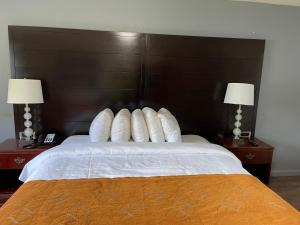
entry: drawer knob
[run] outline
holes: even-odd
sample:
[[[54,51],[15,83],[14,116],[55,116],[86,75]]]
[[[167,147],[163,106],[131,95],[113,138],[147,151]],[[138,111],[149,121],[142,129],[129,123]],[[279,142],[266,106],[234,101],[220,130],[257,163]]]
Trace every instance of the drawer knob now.
[[[246,158],[250,160],[254,159],[255,158],[255,154],[249,153],[245,155]]]
[[[14,159],[14,162],[18,164],[23,164],[24,163],[26,159],[24,158],[22,158],[18,157]]]

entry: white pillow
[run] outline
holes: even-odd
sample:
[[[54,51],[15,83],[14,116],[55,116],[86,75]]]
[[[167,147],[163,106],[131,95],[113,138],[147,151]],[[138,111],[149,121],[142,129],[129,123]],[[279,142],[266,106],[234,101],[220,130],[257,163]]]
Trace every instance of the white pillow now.
[[[146,107],[142,109],[145,118],[149,133],[151,141],[154,142],[165,142],[165,139],[161,123],[157,115],[157,112],[152,109],[148,107]]]
[[[163,130],[165,138],[166,138],[167,142],[181,142],[181,133],[179,125],[176,119],[167,109],[163,108],[161,108],[158,112],[158,118],[159,118],[162,125]]]
[[[143,112],[139,109],[137,109],[133,111],[131,115],[131,131],[132,137],[135,142],[148,142],[149,140],[149,134],[146,122],[144,116]]]
[[[158,112],[159,113],[167,113],[172,114],[170,111],[165,108],[161,108]]]
[[[103,142],[108,141],[109,137],[110,137],[111,127],[114,116],[113,112],[108,108],[106,108],[97,115],[93,120],[90,126],[89,133],[89,135],[91,142]]]
[[[130,129],[130,119],[131,115],[128,109],[121,109],[116,115],[112,123],[111,134],[111,141],[114,142],[128,142],[130,139],[131,134]]]

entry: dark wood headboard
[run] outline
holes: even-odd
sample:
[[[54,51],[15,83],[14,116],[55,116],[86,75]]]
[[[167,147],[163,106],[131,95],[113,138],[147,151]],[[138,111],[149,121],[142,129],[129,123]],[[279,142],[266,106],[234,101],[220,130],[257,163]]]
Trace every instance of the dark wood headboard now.
[[[254,134],[265,40],[202,37],[132,33],[50,28],[18,26],[9,26],[9,36],[12,78],[30,78],[41,79],[45,98],[45,104],[32,106],[35,125],[35,130],[55,131],[64,136],[88,133],[89,125],[96,114],[105,107],[109,107],[115,112],[124,107],[132,110],[138,107],[148,106],[158,109],[162,106],[167,107],[177,118],[181,126],[183,133],[195,133],[209,138],[218,133],[230,133],[233,127],[236,106],[223,104],[224,96],[228,82],[243,82],[255,84],[255,107],[243,107],[243,122],[242,130],[251,130]],[[23,106],[14,105],[16,134],[23,129]]]

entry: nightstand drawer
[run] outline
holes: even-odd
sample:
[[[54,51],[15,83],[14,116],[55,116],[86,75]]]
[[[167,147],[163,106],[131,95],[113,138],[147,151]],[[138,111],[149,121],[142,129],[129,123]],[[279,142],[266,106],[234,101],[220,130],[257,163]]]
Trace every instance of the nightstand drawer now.
[[[1,154],[0,157],[0,169],[22,169],[25,165],[25,164],[36,156],[36,154]]]
[[[249,163],[264,164],[268,164],[272,162],[272,151],[253,150],[252,149],[248,150],[242,149],[244,150],[233,150],[232,152],[240,159],[242,163]]]

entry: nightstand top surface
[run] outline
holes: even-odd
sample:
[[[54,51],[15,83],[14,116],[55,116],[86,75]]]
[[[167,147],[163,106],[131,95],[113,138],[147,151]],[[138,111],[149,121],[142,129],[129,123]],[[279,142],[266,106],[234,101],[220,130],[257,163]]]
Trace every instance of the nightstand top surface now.
[[[46,150],[52,147],[54,147],[54,145],[45,145],[39,146],[35,148],[31,149],[23,149],[23,146],[32,143],[32,141],[27,141],[15,139],[6,139],[4,142],[0,143],[0,153],[16,153],[20,152],[24,153],[29,152],[41,152]]]
[[[256,138],[254,138],[254,142],[258,144],[257,146],[251,144],[248,139],[242,139],[234,140],[233,137],[226,137],[218,139],[218,143],[225,147],[226,148],[233,149],[238,148],[240,149],[245,148],[249,149],[250,148],[258,148],[268,150],[273,150],[273,147],[260,140]]]

